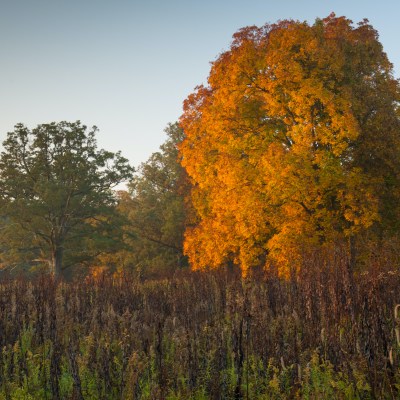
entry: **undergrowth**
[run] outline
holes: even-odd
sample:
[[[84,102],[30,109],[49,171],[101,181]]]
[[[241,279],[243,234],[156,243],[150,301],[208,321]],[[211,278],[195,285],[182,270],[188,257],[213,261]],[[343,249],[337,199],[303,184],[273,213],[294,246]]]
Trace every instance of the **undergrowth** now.
[[[282,280],[272,272],[259,272],[244,280],[238,272],[228,270],[203,273],[180,273],[166,280],[142,281],[126,274],[116,277],[103,276],[69,283],[58,283],[44,276],[32,281],[21,279],[5,280],[0,283],[0,399],[239,399],[391,399],[400,397],[400,347],[394,332],[399,323],[392,310],[400,300],[400,272],[383,263],[367,272],[350,274],[345,254],[339,254],[322,268],[317,259],[310,259],[308,269],[288,280]]]

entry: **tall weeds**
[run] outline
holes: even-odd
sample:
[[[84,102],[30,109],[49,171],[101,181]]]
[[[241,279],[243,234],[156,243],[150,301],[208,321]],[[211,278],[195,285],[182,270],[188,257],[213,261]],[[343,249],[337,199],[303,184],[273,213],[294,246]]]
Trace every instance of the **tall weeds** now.
[[[237,271],[223,270],[205,273],[180,273],[169,279],[142,282],[131,276],[109,277],[105,275],[71,283],[57,283],[46,276],[30,281],[22,279],[0,282],[0,399],[253,399],[306,398],[310,399],[337,398],[398,398],[400,386],[400,354],[399,335],[400,271],[384,256],[372,260],[370,268],[362,273],[349,271],[349,261],[344,250],[339,248],[330,253],[310,255],[306,266],[289,280],[282,280],[273,272],[257,271],[244,281]]]

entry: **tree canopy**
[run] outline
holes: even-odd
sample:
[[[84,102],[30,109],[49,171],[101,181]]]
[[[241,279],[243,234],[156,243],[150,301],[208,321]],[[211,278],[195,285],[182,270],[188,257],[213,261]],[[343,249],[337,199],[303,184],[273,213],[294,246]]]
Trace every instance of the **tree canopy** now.
[[[215,267],[230,262],[237,264],[246,272],[249,267],[275,261],[286,273],[291,266],[298,266],[306,249],[356,237],[368,231],[377,233],[398,229],[395,222],[399,214],[399,131],[399,86],[392,73],[392,66],[382,48],[377,33],[366,20],[354,26],[351,20],[332,15],[311,25],[305,22],[284,21],[271,25],[243,28],[234,35],[231,47],[213,62],[207,86],[200,86],[186,100],[180,122],[186,136],[180,148],[182,161],[193,185],[191,196],[197,216],[197,224],[186,231],[185,250],[194,268]]]
[[[120,198],[119,211],[128,218],[129,224],[126,230],[126,239],[130,249],[128,258],[133,266],[146,274],[160,272],[172,271],[187,264],[183,251],[183,238],[186,217],[185,206],[185,198],[188,192],[188,184],[185,172],[178,160],[178,151],[177,147],[182,141],[184,136],[181,128],[176,124],[169,124],[165,131],[168,137],[164,144],[160,146],[160,151],[153,153],[147,161],[141,164],[128,186],[129,191]]]
[[[9,133],[3,144],[4,149],[0,156],[0,192],[2,220],[1,236],[0,234],[3,258],[10,262],[9,256],[13,253],[27,260],[40,260],[48,263],[55,274],[59,276],[68,265],[67,260],[76,262],[79,255],[86,257],[94,255],[93,248],[97,251],[105,246],[118,234],[112,224],[116,200],[112,189],[122,181],[126,181],[131,177],[133,170],[120,154],[97,149],[95,135],[97,131],[96,127],[89,129],[78,121],[43,124],[31,130],[21,124],[16,125],[14,131]]]

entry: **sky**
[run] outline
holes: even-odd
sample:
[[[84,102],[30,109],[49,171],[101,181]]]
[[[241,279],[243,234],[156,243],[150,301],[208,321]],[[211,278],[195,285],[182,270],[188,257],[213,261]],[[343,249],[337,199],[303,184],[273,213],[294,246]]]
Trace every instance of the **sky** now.
[[[400,1],[394,0],[201,0],[0,0],[0,142],[4,140],[15,124],[21,122],[31,128],[41,123],[56,121],[80,121],[89,126],[96,125],[99,129],[98,146],[111,151],[120,151],[135,167],[144,162],[166,139],[164,129],[169,122],[175,122],[182,113],[182,103],[198,84],[206,83],[212,61],[223,51],[228,49],[233,35],[241,27],[275,22],[281,19],[307,20],[311,23],[318,17],[324,18],[332,12],[339,16],[344,15],[356,22],[367,18],[379,33],[381,42],[393,65],[396,77],[400,77]]]

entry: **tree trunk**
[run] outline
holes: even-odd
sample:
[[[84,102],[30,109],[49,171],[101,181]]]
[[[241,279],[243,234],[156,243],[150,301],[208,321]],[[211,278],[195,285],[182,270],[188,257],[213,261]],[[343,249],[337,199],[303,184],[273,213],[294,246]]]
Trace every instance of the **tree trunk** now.
[[[56,246],[53,248],[52,255],[52,273],[56,279],[63,277],[62,276],[62,267],[63,251],[63,247],[61,246]]]

